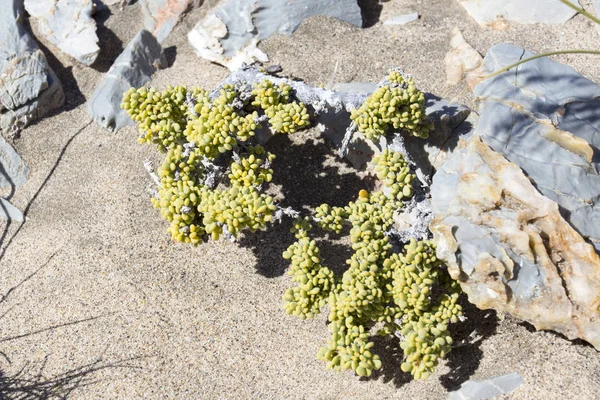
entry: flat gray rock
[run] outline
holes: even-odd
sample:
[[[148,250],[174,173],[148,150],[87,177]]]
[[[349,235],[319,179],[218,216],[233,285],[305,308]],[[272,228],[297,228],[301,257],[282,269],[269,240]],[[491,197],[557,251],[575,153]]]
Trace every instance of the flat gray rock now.
[[[140,0],[140,4],[144,18],[144,28],[155,35],[159,43],[162,43],[172,30],[185,12],[202,4],[202,1],[196,0]]]
[[[523,169],[540,192],[557,203],[564,218],[600,251],[600,112],[600,87],[587,79],[568,66],[543,58],[523,64],[517,68],[482,82],[476,87],[475,92],[480,101],[480,121],[475,130],[487,144]],[[534,54],[512,45],[502,44],[491,48],[485,58],[484,67],[489,73]]]
[[[141,30],[129,43],[113,64],[95,90],[88,102],[88,112],[95,122],[101,126],[111,131],[116,132],[124,126],[133,125],[133,121],[120,106],[124,93],[131,87],[139,88],[149,82],[153,73],[167,64],[161,46],[153,35],[146,30]]]
[[[60,83],[48,65],[44,56],[33,39],[25,30],[20,21],[24,13],[21,2],[9,0],[0,0],[0,6],[2,10],[0,14],[0,47],[0,132],[15,134],[32,120],[41,117],[49,111],[62,106],[64,102],[64,97]]]
[[[464,7],[471,17],[475,19],[481,26],[488,26],[495,21],[499,19],[525,24],[544,23],[564,23],[578,13],[571,8],[557,0],[458,0],[460,4]],[[571,0],[574,4],[579,5],[578,0]]]
[[[356,0],[306,0],[302,1],[260,0],[227,0],[213,10],[195,26],[188,36],[190,43],[200,57],[227,66],[232,70],[237,70],[242,63],[249,64],[256,60],[266,61],[266,55],[256,48],[258,41],[263,40],[276,33],[291,35],[304,19],[316,15],[324,15],[342,20],[360,27],[362,23],[361,11]]]
[[[519,374],[515,372],[513,373],[480,381],[474,380],[470,380],[462,384],[460,389],[449,393],[448,400],[480,400],[489,399],[504,394],[510,393],[523,383],[523,380]]]
[[[96,24],[92,16],[94,6],[92,0],[24,0],[25,8],[29,15],[37,21],[40,33],[49,41],[55,45],[62,51],[74,58],[81,63],[89,66],[94,62],[99,52],[98,39],[96,32]]]

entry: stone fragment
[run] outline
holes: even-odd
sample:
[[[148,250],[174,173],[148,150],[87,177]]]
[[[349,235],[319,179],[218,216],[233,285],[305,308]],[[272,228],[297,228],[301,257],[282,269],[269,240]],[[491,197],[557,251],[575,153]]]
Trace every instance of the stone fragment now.
[[[2,8],[0,15],[0,76],[0,131],[13,135],[17,135],[19,131],[31,121],[41,117],[49,111],[62,106],[64,102],[64,97],[61,85],[49,66],[43,54],[34,41],[21,24],[21,19],[23,15],[22,3],[18,1],[2,0],[0,4]]]
[[[416,12],[415,12],[407,14],[394,16],[389,18],[383,22],[383,25],[404,25],[411,22],[418,20],[419,16],[420,15]]]
[[[526,63],[481,83],[474,89],[480,105],[479,111],[480,119],[476,131],[488,145],[522,168],[542,194],[558,203],[561,215],[600,251],[600,112],[600,87],[582,76],[571,68],[543,57]],[[525,58],[532,56],[532,53],[511,45],[501,44],[490,48],[483,63],[487,74]]]
[[[160,45],[154,36],[148,31],[143,29],[132,39],[124,50],[115,61],[95,90],[88,102],[88,112],[95,122],[101,126],[116,133],[122,127],[133,124],[132,120],[120,106],[124,92],[133,87],[137,88],[143,86],[151,80],[151,75],[157,70],[166,66],[166,60]]]
[[[0,188],[9,188],[14,189],[23,185],[27,180],[27,176],[29,169],[20,156],[10,144],[0,135]]]
[[[18,222],[22,222],[24,219],[23,213],[19,210],[7,200],[3,198],[0,198],[0,219],[5,220]]]
[[[494,26],[496,23],[505,24],[505,21],[524,24],[547,23],[563,23],[573,17],[578,12],[557,0],[538,0],[534,1],[528,0],[457,0],[464,7],[471,17],[475,19],[481,26],[494,28],[498,31],[498,26]],[[578,0],[571,0],[574,4],[579,5]]]
[[[445,55],[445,62],[447,82],[448,85],[457,85],[466,74],[468,86],[472,89],[479,83],[482,72],[481,66],[483,63],[483,57],[470,44],[466,42],[461,32],[455,27],[453,31],[453,36],[450,43],[452,49]]]
[[[144,17],[144,27],[155,36],[159,43],[162,43],[179,21],[184,13],[194,8],[198,7],[202,4],[202,0],[140,0],[140,3]]]
[[[257,60],[264,62],[268,61],[266,55],[255,47],[258,42],[267,38],[276,33],[291,35],[305,18],[316,15],[324,15],[342,20],[358,26],[362,25],[361,12],[356,0],[312,0],[296,1],[264,0],[226,0],[213,10],[193,28],[188,35],[188,40],[199,56],[213,62],[226,66],[232,71],[238,69],[244,63],[249,64]]]
[[[85,65],[91,65],[95,60],[99,52],[98,39],[96,32],[96,24],[92,16],[94,9],[93,0],[24,0],[25,10],[37,21],[40,32],[47,40],[55,45],[62,51]]]
[[[471,302],[481,309],[492,309],[508,312],[531,323],[538,329],[548,329],[562,333],[570,339],[581,338],[600,348],[600,258],[591,246],[560,215],[558,205],[538,192],[520,168],[486,145],[479,136],[474,135],[467,141],[461,141],[453,156],[434,174],[431,195],[434,218],[430,226],[437,248],[438,257],[446,262],[450,275],[458,281]]]
[[[377,83],[357,82],[349,82],[345,83],[335,83],[332,88],[334,90],[340,92],[344,92],[358,94],[364,94],[368,95],[377,89]]]
[[[524,382],[519,374],[515,372],[513,373],[480,381],[474,380],[470,380],[462,384],[459,390],[451,392],[448,397],[448,400],[479,400],[490,399],[503,394],[507,394],[513,391]]]

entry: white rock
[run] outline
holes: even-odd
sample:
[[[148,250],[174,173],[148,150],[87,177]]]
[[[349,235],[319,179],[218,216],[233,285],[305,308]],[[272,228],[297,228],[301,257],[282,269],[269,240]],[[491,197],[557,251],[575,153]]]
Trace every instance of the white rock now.
[[[383,25],[404,25],[408,23],[412,22],[418,19],[420,15],[416,12],[415,12],[407,14],[394,16],[390,18],[389,18],[383,22]]]

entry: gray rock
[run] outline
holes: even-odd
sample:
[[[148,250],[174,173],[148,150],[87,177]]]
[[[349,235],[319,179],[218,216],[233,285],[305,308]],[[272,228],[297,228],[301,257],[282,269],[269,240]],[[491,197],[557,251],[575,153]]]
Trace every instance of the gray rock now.
[[[477,0],[458,0],[460,4],[464,7],[471,17],[475,19],[481,26],[488,26],[498,19],[504,19],[508,21],[525,24],[544,23],[564,23],[578,13],[571,8],[557,0],[490,0],[485,1]],[[574,4],[579,5],[578,0],[571,0]]]
[[[581,234],[588,239],[600,250],[600,112],[600,87],[582,76],[571,68],[548,59],[537,59],[481,83],[476,88],[475,93],[480,101],[480,120],[476,130],[487,144],[523,169],[541,193],[559,204],[562,216]],[[534,54],[511,45],[501,44],[491,48],[485,58],[484,67],[489,73]]]
[[[99,52],[98,39],[96,32],[96,24],[92,16],[94,8],[92,0],[25,0],[25,9],[38,23],[40,33],[49,41],[55,45],[62,51],[85,65],[91,65],[95,60]]]
[[[412,13],[401,15],[399,15],[389,18],[383,22],[383,25],[404,25],[419,19],[419,15],[416,11]]]
[[[0,219],[11,221],[20,222],[24,221],[24,217],[21,211],[14,206],[7,200],[3,198],[0,198]]]
[[[371,93],[377,89],[378,85],[377,83],[355,82],[348,82],[346,83],[335,83],[332,88],[333,90],[341,92],[345,92],[350,93],[367,95]]]
[[[166,66],[166,61],[161,46],[153,35],[146,30],[141,30],[129,43],[113,64],[103,79],[96,88],[88,103],[88,112],[95,122],[109,130],[115,132],[125,126],[134,124],[126,112],[120,108],[123,95],[130,87],[138,88],[149,82],[153,73],[157,70]]]
[[[202,0],[140,0],[140,3],[144,17],[144,28],[155,35],[159,43],[162,43],[172,30],[185,12],[202,4]]]
[[[244,63],[249,64],[256,60],[267,61],[266,55],[256,48],[258,41],[263,40],[276,33],[291,35],[305,18],[316,15],[324,15],[342,20],[358,26],[362,25],[361,12],[356,0],[315,0],[293,1],[267,0],[228,0],[219,5],[194,27],[188,36],[190,43],[200,57],[226,66],[235,71]]]
[[[523,380],[519,374],[515,372],[513,373],[480,381],[474,380],[470,380],[462,384],[460,389],[449,393],[448,400],[480,400],[489,399],[504,394],[510,393],[523,383]]]
[[[27,180],[27,176],[29,169],[20,156],[9,143],[5,141],[3,137],[0,134],[0,188],[10,188],[14,189],[23,185]]]
[[[48,65],[43,54],[34,41],[21,24],[21,19],[23,14],[22,3],[18,1],[0,0],[0,6],[2,10],[0,14],[0,47],[0,131],[15,134],[32,120],[41,117],[49,111],[62,106],[64,102],[64,97],[60,83]]]
[[[467,141],[461,141],[451,158],[435,173],[431,189],[432,206],[434,218],[430,226],[437,248],[437,256],[447,264],[450,275],[458,281],[471,302],[481,309],[492,309],[508,312],[531,323],[538,329],[548,329],[562,333],[570,339],[582,338],[600,350],[600,258],[593,248],[560,215],[558,205],[538,192],[520,168],[486,145],[479,136],[474,135]]]

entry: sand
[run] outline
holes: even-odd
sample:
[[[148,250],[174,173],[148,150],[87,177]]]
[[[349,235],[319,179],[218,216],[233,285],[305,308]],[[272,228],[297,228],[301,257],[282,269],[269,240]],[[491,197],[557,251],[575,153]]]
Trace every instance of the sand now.
[[[65,108],[25,129],[14,144],[31,169],[27,184],[17,190],[11,201],[27,214],[27,222],[2,226],[0,261],[0,294],[10,293],[0,305],[0,386],[25,367],[23,374],[32,380],[28,390],[33,399],[35,388],[74,399],[443,399],[463,381],[518,372],[526,382],[505,399],[593,399],[600,393],[600,354],[588,344],[570,341],[552,332],[537,332],[528,324],[492,311],[467,310],[468,321],[454,328],[459,342],[474,332],[483,339],[456,348],[428,381],[412,381],[398,369],[402,356],[393,340],[378,340],[376,349],[384,360],[384,369],[369,379],[327,370],[316,358],[317,349],[328,340],[325,314],[307,322],[285,315],[280,297],[291,284],[281,253],[294,239],[283,226],[274,226],[271,231],[240,239],[240,243],[210,242],[196,248],[171,242],[165,225],[149,200],[152,183],[142,164],[146,159],[160,160],[155,148],[137,145],[134,126],[113,134],[89,122],[85,102],[120,51],[141,26],[138,3],[121,10],[113,6],[111,15],[101,23],[102,59],[95,68],[79,67],[48,43],[46,54],[68,93]],[[462,86],[446,86],[443,61],[454,25],[460,28],[468,42],[483,54],[493,43],[508,42],[539,52],[564,48],[597,48],[600,37],[590,22],[580,16],[557,26],[513,26],[503,33],[480,28],[454,0],[400,0],[373,6],[380,19],[411,11],[419,12],[422,19],[405,26],[383,26],[380,22],[364,30],[323,16],[306,20],[292,37],[274,36],[259,45],[286,72],[315,85],[328,83],[338,61],[337,82],[379,80],[390,67],[399,67],[412,74],[421,88],[474,107],[472,94]],[[361,177],[344,162],[337,161],[334,152],[312,131],[304,137],[275,139],[269,146],[278,154],[275,182],[287,204],[315,206],[325,201],[341,205],[362,187]],[[211,1],[186,17],[164,43],[170,67],[157,73],[152,84],[161,88],[169,84],[199,85],[212,89],[229,71],[196,57],[185,35],[215,1]],[[556,57],[596,82],[600,82],[598,59],[590,56]],[[325,259],[341,268],[347,252],[342,240],[322,240]]]

